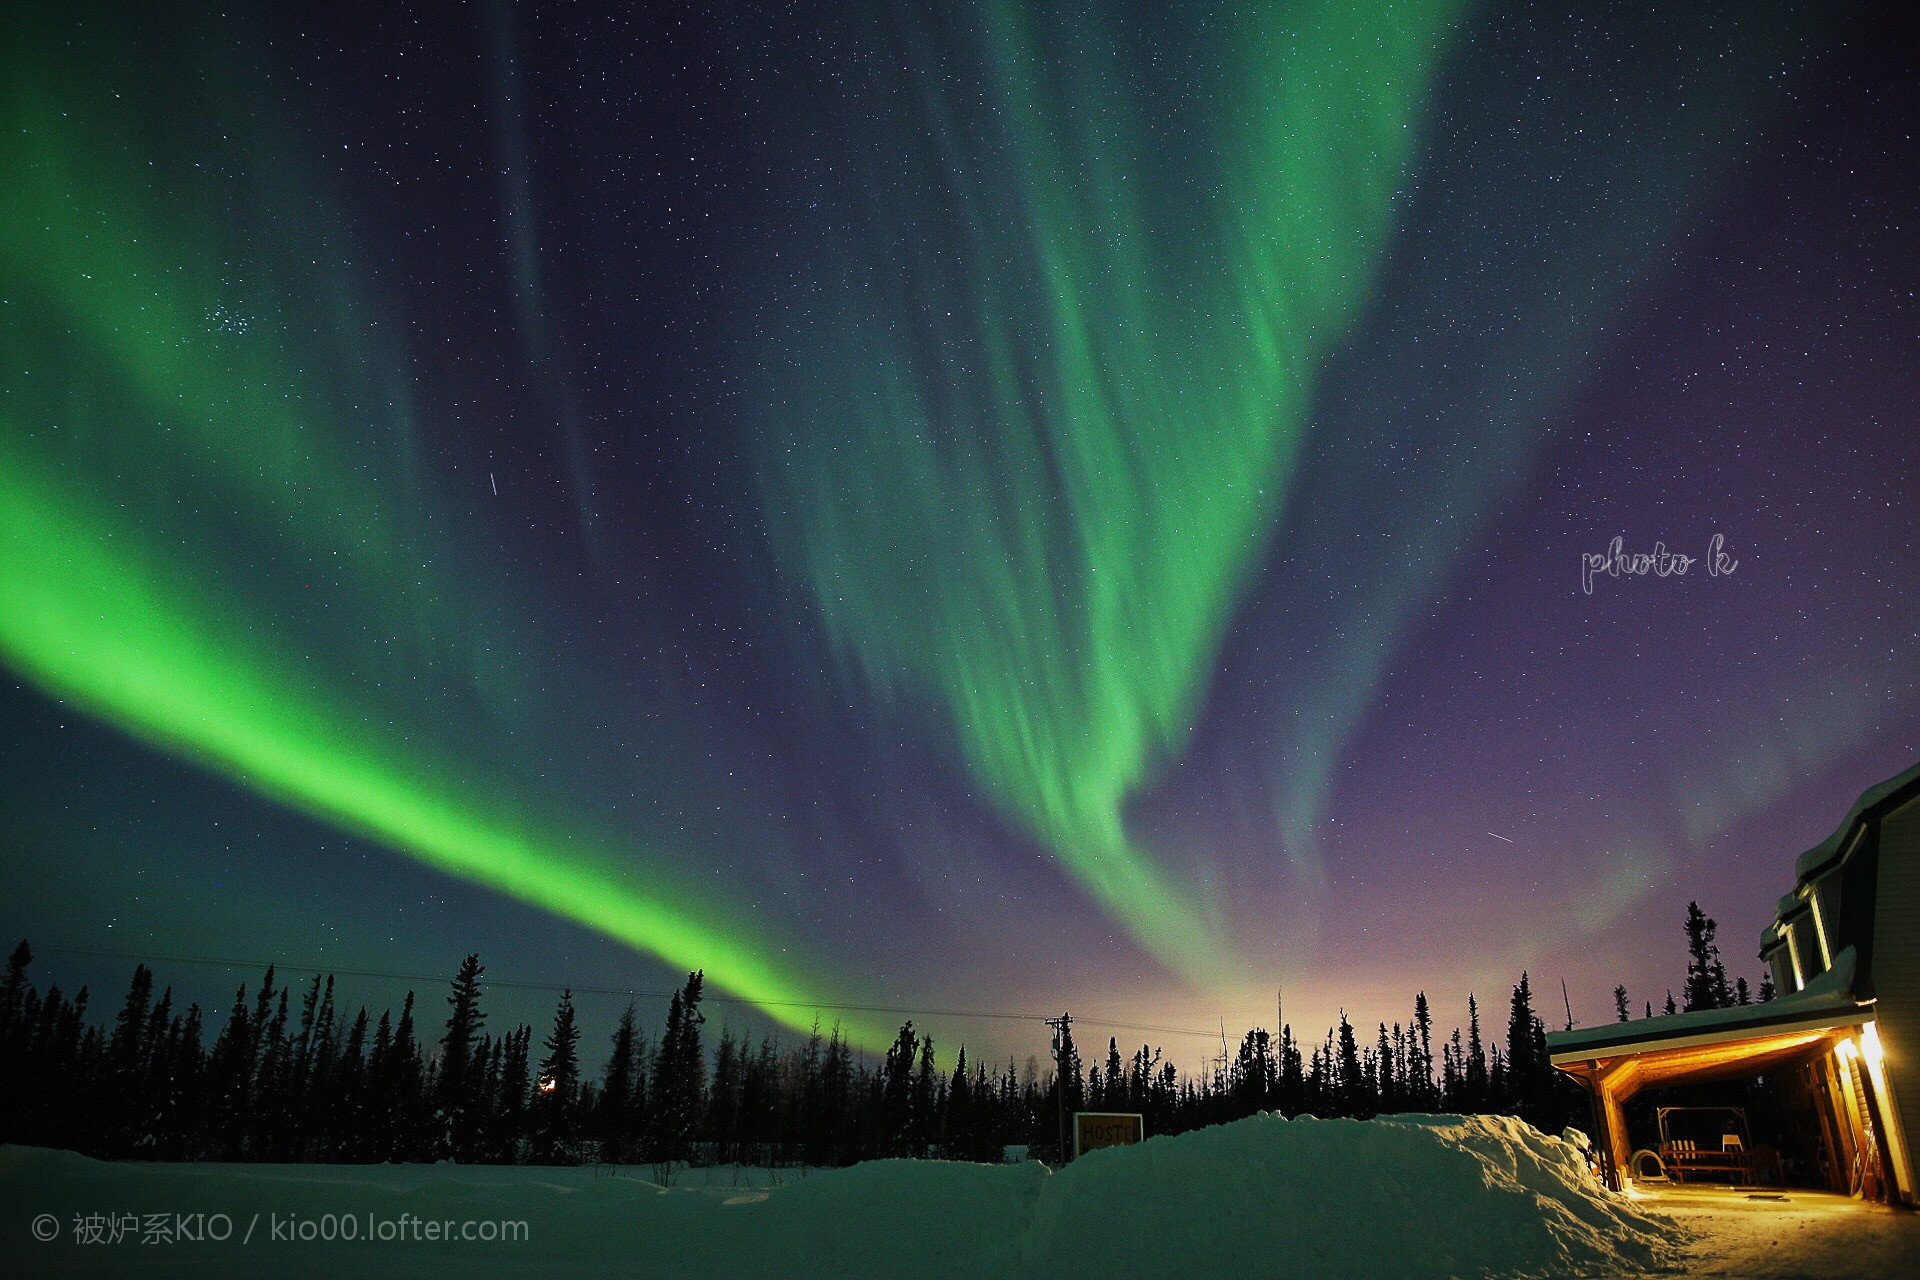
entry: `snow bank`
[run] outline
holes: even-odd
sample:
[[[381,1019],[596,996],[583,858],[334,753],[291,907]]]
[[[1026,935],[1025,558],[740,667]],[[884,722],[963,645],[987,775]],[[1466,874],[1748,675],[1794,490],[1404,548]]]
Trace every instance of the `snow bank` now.
[[[1594,1185],[1574,1147],[1507,1118],[1399,1116],[1368,1121],[1259,1118],[1091,1155],[1053,1174],[1037,1164],[994,1166],[927,1161],[881,1161],[834,1171],[712,1171],[665,1189],[646,1181],[646,1170],[543,1169],[104,1164],[67,1153],[0,1148],[0,1274],[459,1275],[894,1277],[1173,1276],[1233,1268],[1238,1275],[1364,1278],[1597,1276],[1643,1272],[1670,1262],[1675,1226]],[[321,1221],[330,1213],[365,1237],[368,1225],[397,1221],[525,1221],[525,1241],[322,1241],[274,1238],[274,1224]],[[227,1241],[76,1244],[75,1214],[227,1214],[234,1226]],[[38,1244],[31,1223],[50,1213],[60,1236]]]
[[[1212,1273],[1303,1275],[1325,1278],[1597,1275],[1649,1269],[1664,1262],[1673,1228],[1596,1184],[1575,1147],[1507,1117],[1397,1116],[1368,1121],[1296,1119],[1272,1115],[1145,1144],[1135,1150],[1095,1152],[1051,1179],[1035,1215],[1026,1257],[1036,1271],[1051,1271],[1085,1247],[1088,1222],[1103,1222],[1098,1238],[1114,1252],[1104,1273],[1116,1277]]]

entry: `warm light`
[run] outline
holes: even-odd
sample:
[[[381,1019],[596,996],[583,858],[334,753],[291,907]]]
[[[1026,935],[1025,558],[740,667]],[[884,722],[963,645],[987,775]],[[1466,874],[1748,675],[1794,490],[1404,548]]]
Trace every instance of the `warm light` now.
[[[1843,1039],[1838,1043],[1836,1051],[1841,1060],[1850,1062],[1855,1056],[1856,1052],[1852,1039]]]
[[[557,1080],[550,1078],[543,1078],[538,1083],[537,1087],[540,1092],[547,1093],[553,1092],[557,1086]]]
[[[1877,1032],[1876,1023],[1868,1022],[1862,1030],[1862,1053],[1869,1066],[1878,1069],[1883,1061],[1883,1050]]]

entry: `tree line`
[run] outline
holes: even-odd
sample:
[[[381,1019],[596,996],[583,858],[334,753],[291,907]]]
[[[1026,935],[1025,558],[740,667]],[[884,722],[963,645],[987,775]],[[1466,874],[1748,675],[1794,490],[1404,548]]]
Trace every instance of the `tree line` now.
[[[1363,1033],[1343,1015],[1317,1044],[1257,1027],[1199,1073],[1183,1072],[1149,1044],[1124,1052],[1115,1037],[1093,1062],[1082,1061],[1070,1016],[1061,1017],[1048,1055],[991,1063],[961,1048],[949,1069],[937,1065],[934,1040],[908,1021],[878,1058],[857,1051],[836,1026],[792,1044],[708,1030],[701,971],[672,995],[659,1038],[649,1037],[633,1004],[618,1018],[596,1076],[583,1069],[580,1029],[570,992],[561,994],[550,1029],[536,1044],[531,1026],[489,1031],[480,958],[468,955],[451,981],[443,1016],[419,1010],[410,991],[398,1012],[342,1009],[330,974],[295,987],[277,984],[273,968],[251,992],[243,983],[209,1045],[201,1007],[179,1008],[141,964],[110,1023],[91,1020],[88,991],[37,990],[28,977],[33,951],[23,940],[0,979],[0,1141],[71,1149],[105,1158],[163,1160],[651,1164],[667,1175],[677,1163],[843,1165],[883,1156],[998,1161],[1013,1147],[1054,1163],[1072,1154],[1065,1120],[1076,1110],[1140,1112],[1149,1134],[1177,1133],[1266,1111],[1360,1118],[1398,1112],[1514,1113],[1548,1132],[1587,1119],[1585,1095],[1551,1067],[1529,976],[1523,973],[1508,998],[1503,1041],[1483,1028],[1478,998],[1468,997],[1466,1026],[1440,1035],[1424,992],[1414,996],[1409,1019]],[[1713,948],[1713,925],[1690,903],[1688,999],[1738,1001]]]
[[[1718,923],[1704,914],[1696,901],[1689,901],[1684,928],[1687,940],[1689,961],[1682,987],[1682,1002],[1677,1004],[1672,989],[1666,991],[1663,1015],[1749,1005],[1755,999],[1744,976],[1731,980],[1716,942]],[[1613,991],[1617,1021],[1628,1022],[1632,1017],[1628,991],[1624,985],[1616,985]],[[1757,995],[1758,1002],[1772,1001],[1776,993],[1772,974],[1764,972]],[[1645,1002],[1643,1017],[1655,1017],[1651,1000]]]

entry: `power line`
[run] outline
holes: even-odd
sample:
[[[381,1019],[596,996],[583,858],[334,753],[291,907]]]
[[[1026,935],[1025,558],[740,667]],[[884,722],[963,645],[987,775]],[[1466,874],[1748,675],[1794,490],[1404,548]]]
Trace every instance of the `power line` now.
[[[53,954],[241,969],[267,969],[408,982],[441,983],[450,981],[446,974],[426,974],[336,966],[141,952],[130,950],[53,946],[36,949]],[[821,1012],[850,1012],[1044,1023],[1049,1020],[1046,1015],[998,1011],[941,1009],[844,1003],[754,999],[720,994],[707,994],[705,1000],[763,1007],[810,1009]],[[534,982],[488,977],[485,985],[507,989],[619,996],[669,1000],[675,992]],[[1076,1020],[1088,1026],[1170,1035],[1212,1037],[1210,1032],[1076,1015]]]

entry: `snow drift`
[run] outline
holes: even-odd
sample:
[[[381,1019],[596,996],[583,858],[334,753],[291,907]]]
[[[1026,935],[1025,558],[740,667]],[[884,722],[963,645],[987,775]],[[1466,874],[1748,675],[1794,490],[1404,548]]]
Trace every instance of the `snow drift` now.
[[[1048,1181],[1025,1245],[1036,1270],[1050,1273],[1083,1246],[1086,1233],[1075,1224],[1108,1219],[1101,1238],[1116,1251],[1105,1275],[1142,1276],[1193,1273],[1360,1277],[1573,1276],[1646,1269],[1661,1263],[1672,1228],[1595,1183],[1578,1148],[1509,1117],[1400,1116],[1364,1121],[1262,1116],[1122,1152],[1094,1153]]]
[[[644,1180],[646,1170],[509,1168],[106,1164],[63,1152],[0,1149],[0,1269],[10,1274],[355,1275],[783,1276],[1154,1277],[1209,1273],[1326,1278],[1555,1277],[1636,1274],[1668,1264],[1676,1227],[1596,1185],[1576,1148],[1506,1117],[1400,1116],[1362,1121],[1266,1116],[1090,1155],[1053,1174],[1040,1165],[989,1166],[933,1161],[880,1161],[832,1171],[703,1171],[668,1189]],[[524,1242],[303,1242],[271,1238],[272,1222],[332,1215],[369,1220],[525,1220]],[[235,1226],[226,1242],[76,1244],[75,1214],[226,1213]],[[59,1239],[37,1244],[29,1226],[42,1213],[58,1221]],[[251,1242],[240,1240],[257,1213]]]

